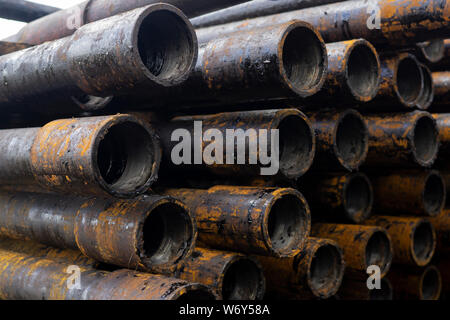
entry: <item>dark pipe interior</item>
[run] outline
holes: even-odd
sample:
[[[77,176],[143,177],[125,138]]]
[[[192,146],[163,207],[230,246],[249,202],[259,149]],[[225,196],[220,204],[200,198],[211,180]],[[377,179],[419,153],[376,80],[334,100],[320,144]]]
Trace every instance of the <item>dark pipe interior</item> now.
[[[176,14],[169,11],[160,10],[149,14],[142,23],[138,36],[138,43],[139,51],[142,61],[150,72],[160,80],[173,80],[184,76],[190,69],[194,54],[194,43],[190,32],[185,22]]]
[[[312,131],[308,124],[301,118],[296,116],[289,116],[282,120],[278,127],[280,136],[280,168],[284,175],[290,178],[296,178],[308,169],[311,164],[311,159],[314,157],[313,152],[313,140]]]
[[[261,270],[253,261],[246,259],[242,259],[233,263],[227,270],[224,276],[222,290],[222,296],[224,300],[255,300],[261,297],[263,290],[263,282]]]
[[[397,75],[397,81],[398,91],[403,100],[409,103],[415,102],[419,96],[421,92],[422,86],[422,79],[420,67],[415,60],[410,58],[406,58],[401,60],[398,66]]]
[[[370,300],[393,300],[393,290],[392,286],[389,282],[389,281],[384,278],[382,279],[381,280],[381,289],[376,289],[370,290]]]
[[[414,231],[413,238],[414,244],[413,242],[413,247],[414,253],[418,260],[423,263],[428,262],[432,255],[434,251],[435,245],[435,241],[433,232],[433,228],[429,222],[423,222],[418,225]]]
[[[327,245],[321,247],[317,250],[313,259],[312,260],[310,272],[312,289],[320,293],[326,294],[334,289],[340,282],[343,276],[342,259],[340,252],[334,245]]]
[[[336,145],[338,154],[346,165],[352,168],[357,167],[364,159],[367,151],[368,137],[367,128],[363,120],[359,117],[350,113],[343,117],[338,125],[336,136]]]
[[[444,205],[445,199],[445,185],[443,180],[439,175],[435,174],[431,174],[428,178],[425,184],[424,197],[424,206],[426,210],[430,215],[434,216],[439,214],[442,209]]]
[[[300,90],[310,90],[316,87],[320,82],[324,74],[324,49],[319,39],[314,32],[307,28],[303,27],[297,27],[290,32],[286,38],[283,49],[283,65],[287,78],[289,79],[293,86]]]
[[[435,123],[432,118],[426,117],[421,117],[417,122],[414,131],[414,139],[413,139],[415,151],[416,156],[418,160],[424,162],[428,162],[435,158],[439,148],[438,137],[438,130]]]
[[[192,243],[192,228],[190,220],[187,213],[184,208],[174,203],[165,203],[155,208],[148,216],[144,222],[143,231],[143,251],[140,255],[144,257],[144,262],[150,265],[157,265],[166,264],[178,260],[189,248]]]
[[[348,84],[356,94],[362,97],[371,97],[375,95],[379,88],[379,77],[380,71],[377,58],[372,50],[365,45],[359,45],[352,51],[348,59],[347,76],[348,74]]]
[[[432,75],[431,75],[429,70],[425,68],[422,68],[424,83],[423,90],[420,96],[417,104],[418,108],[423,109],[427,109],[430,105],[432,103],[433,97],[433,84]]]
[[[424,275],[423,275],[421,288],[422,290],[422,299],[425,300],[431,300],[438,299],[439,297],[441,284],[440,282],[440,278],[438,273],[435,268],[431,268],[427,269]]]
[[[371,207],[373,196],[371,188],[368,181],[363,177],[359,175],[354,175],[349,181],[347,186],[345,190],[345,206],[348,216],[357,223],[366,218],[370,215]]]
[[[384,232],[378,231],[373,233],[368,242],[366,248],[366,262],[367,266],[375,265],[379,266],[382,274],[384,274],[390,267],[392,261],[391,244],[389,239]]]
[[[300,242],[305,238],[308,227],[307,211],[303,203],[296,197],[292,195],[284,195],[274,203],[269,214],[268,225],[268,232],[274,249],[282,251],[290,251],[296,248]]]
[[[120,192],[132,192],[145,184],[151,176],[154,157],[153,141],[151,136],[143,127],[136,123],[132,122],[123,122],[117,124],[110,128],[99,144],[97,158],[97,164],[100,174],[106,183],[113,189]]]

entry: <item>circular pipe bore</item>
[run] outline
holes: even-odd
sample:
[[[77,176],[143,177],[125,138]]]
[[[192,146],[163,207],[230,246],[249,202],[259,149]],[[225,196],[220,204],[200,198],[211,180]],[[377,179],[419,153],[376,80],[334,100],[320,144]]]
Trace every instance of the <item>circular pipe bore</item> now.
[[[399,98],[402,103],[408,106],[414,106],[422,91],[423,83],[423,77],[421,69],[416,59],[411,56],[407,56],[398,62],[396,79],[397,93]]]
[[[430,62],[435,63],[442,59],[444,57],[445,53],[444,40],[442,39],[432,39],[434,40],[427,41],[423,43],[418,44],[418,46],[422,53],[425,58]]]
[[[434,97],[434,88],[432,76],[431,72],[426,66],[422,65],[421,66],[421,67],[423,75],[423,90],[420,95],[418,99],[417,106],[419,109],[424,110],[428,109],[431,105],[433,101]]]
[[[165,8],[149,12],[142,20],[137,33],[137,41],[140,57],[143,64],[146,69],[150,74],[150,78],[160,84],[166,86],[178,84],[186,80],[193,68],[197,59],[198,50],[197,45],[197,38],[190,23],[182,14],[178,9],[171,9]]]
[[[421,278],[420,289],[421,300],[438,300],[440,296],[441,292],[442,285],[441,276],[439,270],[433,266],[429,266],[424,272]]]
[[[321,88],[325,80],[327,69],[327,62],[326,47],[320,35],[306,23],[298,22],[293,25],[289,30],[282,43],[282,54],[280,67],[283,77],[290,88],[302,97],[308,97],[318,92]]]
[[[142,231],[138,236],[138,251],[142,260],[145,265],[150,267],[171,266],[182,260],[192,251],[195,241],[195,227],[187,209],[182,204],[175,200],[169,200],[167,199],[157,204],[147,215],[142,227]]]
[[[354,111],[348,111],[340,118],[336,127],[335,138],[335,152],[341,165],[348,170],[356,170],[365,161],[368,151],[368,129],[361,115]]]
[[[433,216],[437,216],[443,209],[445,205],[446,199],[446,189],[444,180],[441,175],[436,172],[432,172],[426,179],[425,183],[425,187],[423,193],[423,204],[426,211],[428,215]]]
[[[436,239],[435,232],[432,226],[428,221],[423,220],[417,224],[413,231],[412,240],[412,246],[413,258],[416,263],[420,266],[424,266],[428,264],[431,260],[434,254],[436,243]]]
[[[294,179],[299,177],[309,170],[309,169],[313,163],[315,152],[315,139],[314,132],[308,120],[299,116],[293,115],[289,115],[281,120],[277,127],[279,130],[279,138],[280,144],[279,148],[280,156],[280,170],[288,179]]]
[[[376,265],[380,267],[381,275],[382,276],[386,275],[389,270],[391,266],[392,260],[392,249],[391,242],[387,234],[383,231],[375,231],[368,240],[365,252],[366,258],[366,268],[372,265]]]
[[[233,261],[225,271],[224,274],[222,286],[222,298],[225,300],[258,300],[263,298],[265,287],[265,282],[261,267],[251,259],[244,258]]]
[[[280,257],[290,256],[298,251],[305,243],[310,230],[310,211],[305,199],[299,194],[281,194],[271,204],[268,215],[265,219],[265,232],[268,237],[268,245],[273,254]]]
[[[428,115],[424,115],[417,120],[414,127],[412,140],[413,154],[417,163],[423,166],[430,166],[435,160],[437,156],[439,149],[439,141],[438,137],[439,133],[435,121],[432,117]]]
[[[175,294],[174,300],[182,302],[197,301],[204,301],[217,300],[217,297],[205,286],[197,284],[190,284],[185,286]]]
[[[369,180],[366,175],[362,174],[355,174],[350,177],[344,189],[344,197],[345,201],[344,204],[347,216],[350,220],[356,223],[361,223],[365,220],[369,218],[372,210],[373,200],[373,191],[372,186]]]
[[[325,299],[336,294],[339,288],[343,278],[345,267],[343,260],[342,254],[339,248],[332,244],[328,244],[318,248],[313,257],[310,265],[310,269],[308,273],[308,283],[311,290],[315,296]]]
[[[381,289],[377,289],[371,290],[369,292],[369,296],[370,300],[393,300],[393,289],[391,283],[387,279],[383,278],[382,280],[381,278]]]
[[[94,170],[99,181],[103,188],[109,193],[118,197],[127,197],[134,196],[145,191],[156,180],[157,174],[159,168],[160,156],[158,143],[154,135],[148,128],[137,122],[130,117],[123,117],[105,125],[97,136],[95,143],[95,148],[93,154]]]
[[[365,41],[361,40],[352,48],[347,60],[346,72],[347,76],[347,84],[353,96],[359,101],[366,102],[372,100],[377,95],[379,88],[381,77],[380,61],[377,53],[374,47]]]

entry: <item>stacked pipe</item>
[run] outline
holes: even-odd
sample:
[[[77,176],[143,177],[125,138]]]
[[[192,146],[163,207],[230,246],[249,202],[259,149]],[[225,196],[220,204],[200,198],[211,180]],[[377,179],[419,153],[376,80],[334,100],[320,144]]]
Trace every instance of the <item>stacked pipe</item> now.
[[[49,14],[29,23],[17,34],[0,42],[0,166],[0,299],[98,300],[121,299],[197,300],[208,299],[239,300],[279,299],[290,300],[332,299],[367,300],[388,299],[437,299],[450,293],[449,253],[450,212],[446,205],[446,191],[450,183],[450,168],[446,161],[450,151],[450,51],[450,2],[443,0],[333,0],[139,1],[95,0]]]

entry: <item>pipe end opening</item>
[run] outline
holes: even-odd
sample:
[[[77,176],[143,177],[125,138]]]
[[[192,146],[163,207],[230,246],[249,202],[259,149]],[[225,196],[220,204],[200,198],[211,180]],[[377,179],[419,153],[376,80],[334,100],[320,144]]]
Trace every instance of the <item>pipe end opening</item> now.
[[[249,259],[241,259],[236,261],[226,270],[223,281],[222,296],[224,300],[257,300],[262,298],[264,294],[264,278],[260,267],[253,261]]]

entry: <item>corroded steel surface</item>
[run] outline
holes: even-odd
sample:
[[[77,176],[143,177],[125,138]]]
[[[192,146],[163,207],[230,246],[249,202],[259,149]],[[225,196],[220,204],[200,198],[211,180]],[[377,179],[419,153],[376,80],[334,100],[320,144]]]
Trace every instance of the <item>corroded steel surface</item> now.
[[[20,43],[4,41],[0,41],[0,56],[3,55],[9,54],[9,53],[25,49],[30,47],[31,45]]]
[[[335,295],[341,284],[344,275],[345,265],[341,248],[333,240],[316,238],[310,237],[303,250],[295,256],[290,258],[279,258],[258,256],[257,258],[261,263],[265,272],[267,281],[267,293],[270,298],[295,300],[293,299],[303,299],[318,298],[325,299]]]
[[[217,186],[206,190],[194,189],[168,189],[161,191],[165,194],[178,198],[186,204],[197,221],[199,233],[199,243],[203,246],[217,249],[238,251],[240,252],[281,257],[291,257],[299,253],[305,244],[310,231],[310,209],[305,199],[297,190],[286,188],[268,188],[225,186]]]
[[[441,72],[433,72],[432,77],[435,90],[435,95],[434,93],[435,98],[433,104],[430,109],[434,111],[439,111],[448,112],[450,104],[450,71],[445,71]]]
[[[87,256],[102,262],[134,269],[139,268],[156,272],[166,272],[172,269],[193,250],[197,234],[195,223],[188,210],[182,203],[169,197],[155,196],[144,196],[131,200],[119,200],[111,198],[68,198],[58,195],[50,195],[27,193],[2,193],[0,197],[0,235],[14,239],[31,240],[61,248],[78,249]]]
[[[158,172],[161,154],[158,138],[151,128],[133,116],[120,114],[109,116],[65,119],[53,121],[41,128],[0,130],[0,184],[9,185],[13,188],[19,189],[23,186],[36,186],[46,190],[55,191],[64,193],[110,195],[121,197],[131,197],[144,192],[156,181]]]
[[[436,255],[442,256],[446,256],[450,250],[450,214],[449,209],[444,209],[442,213],[439,216],[431,218],[430,221],[436,231],[437,242],[436,243]]]
[[[177,268],[173,275],[179,278],[190,282],[201,283],[210,287],[215,290],[217,295],[225,300],[261,300],[265,292],[265,278],[260,264],[254,259],[238,253],[219,251],[200,248],[196,248],[192,254],[182,263]]]
[[[425,266],[430,262],[434,255],[436,244],[436,234],[434,229],[430,223],[424,218],[400,217],[378,216],[374,216],[365,222],[365,224],[378,226],[384,228],[390,236],[394,253],[393,262],[399,264],[417,266]]]

